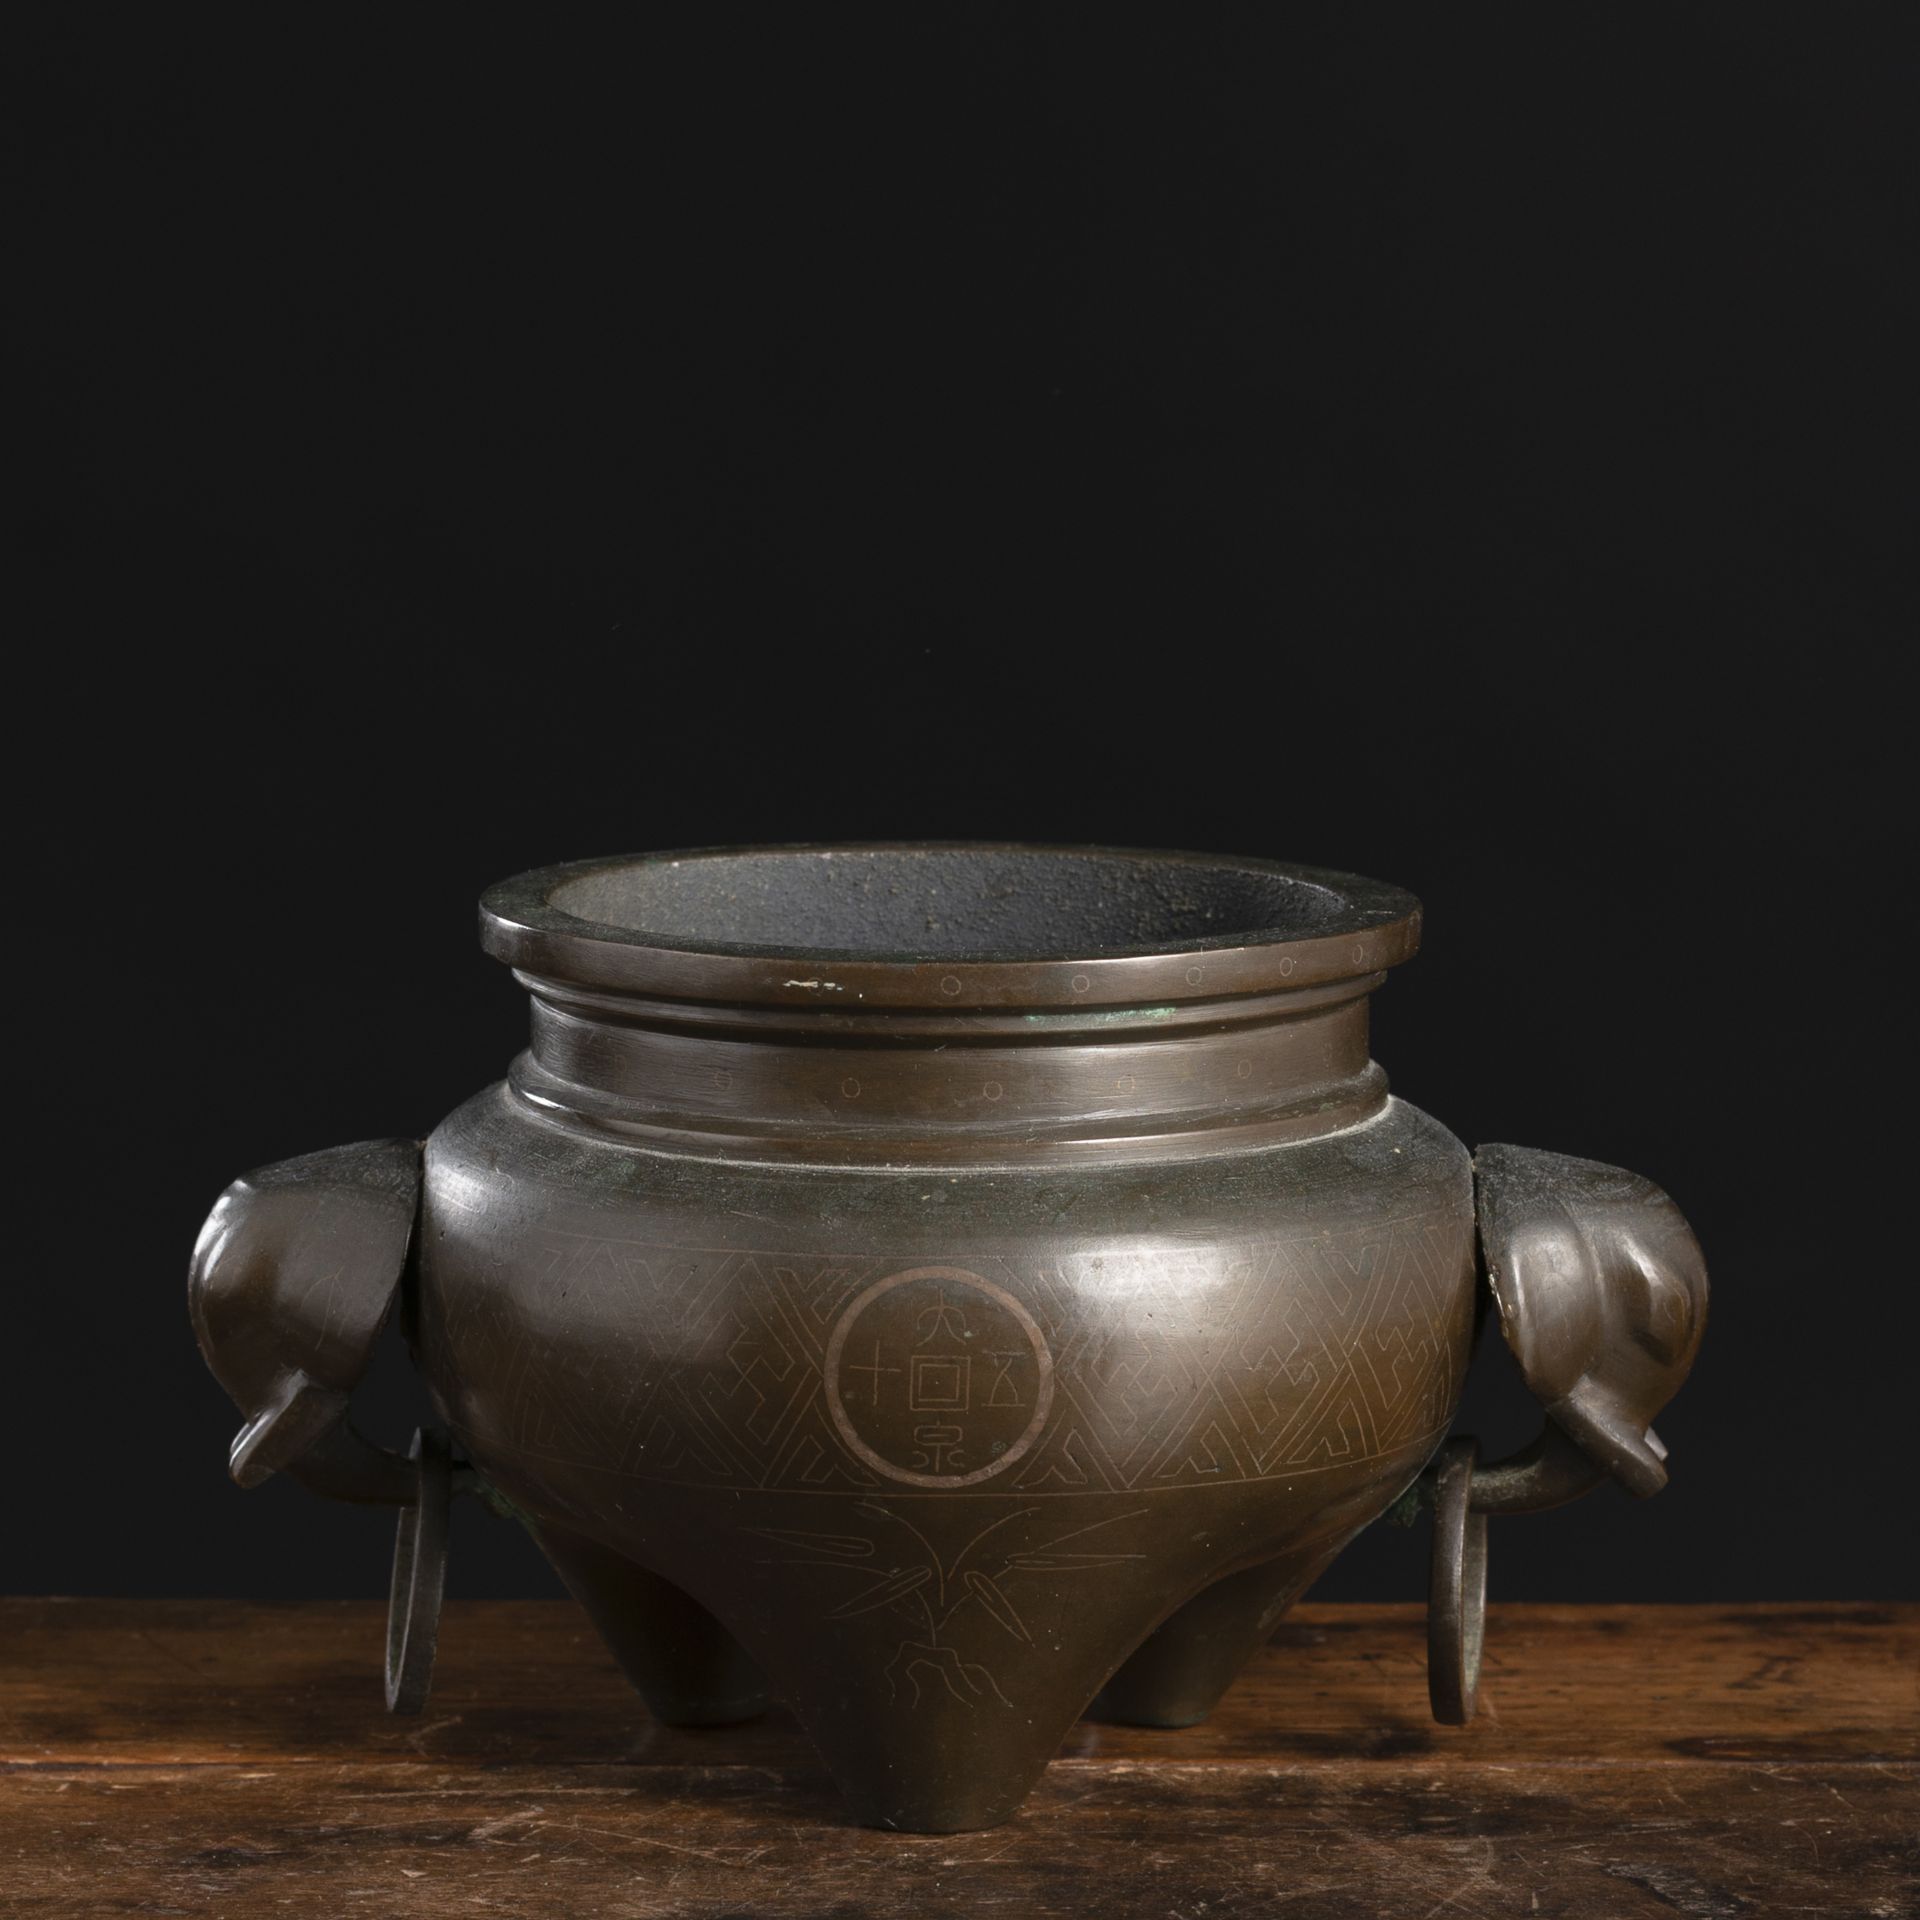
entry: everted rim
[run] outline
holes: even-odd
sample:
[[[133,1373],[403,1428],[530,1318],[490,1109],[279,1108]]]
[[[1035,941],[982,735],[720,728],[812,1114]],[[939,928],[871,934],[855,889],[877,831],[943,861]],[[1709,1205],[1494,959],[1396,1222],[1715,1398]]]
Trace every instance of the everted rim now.
[[[526,975],[575,987],[675,999],[812,1006],[842,1014],[893,1007],[940,1009],[1135,1007],[1322,985],[1376,974],[1411,957],[1419,945],[1421,909],[1415,896],[1390,884],[1334,870],[1256,858],[1166,849],[1001,841],[862,841],[701,847],[573,861],[522,872],[487,889],[479,903],[482,948]],[[671,934],[588,919],[553,904],[552,895],[572,883],[633,868],[767,856],[825,859],[945,853],[1069,857],[1250,875],[1313,888],[1322,919],[1309,933],[1283,926],[1238,927],[1215,935],[1134,946],[932,954],[798,943],[774,944]]]

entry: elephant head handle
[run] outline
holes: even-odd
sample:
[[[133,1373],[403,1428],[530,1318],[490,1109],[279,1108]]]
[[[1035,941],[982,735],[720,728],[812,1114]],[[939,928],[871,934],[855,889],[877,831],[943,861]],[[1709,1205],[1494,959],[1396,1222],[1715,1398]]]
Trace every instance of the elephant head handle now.
[[[229,1471],[239,1486],[252,1488],[279,1470],[327,1497],[400,1508],[388,1634],[387,1697],[393,1711],[418,1712],[427,1695],[444,1574],[447,1503],[473,1476],[453,1463],[443,1433],[422,1428],[405,1456],[366,1441],[347,1420],[349,1401],[405,1288],[420,1202],[422,1155],[417,1141],[377,1140],[330,1149],[264,1167],[235,1180],[218,1199],[198,1238],[189,1273],[189,1306],[203,1356],[244,1417],[229,1453]]]
[[[1686,1380],[1707,1322],[1707,1278],[1700,1246],[1665,1192],[1639,1176],[1601,1163],[1506,1145],[1489,1145],[1475,1155],[1476,1204],[1481,1256],[1504,1337],[1547,1421],[1533,1445],[1499,1464],[1481,1467],[1471,1437],[1450,1440],[1420,1481],[1436,1523],[1429,1619],[1429,1682],[1436,1718],[1463,1725],[1473,1714],[1483,1620],[1487,1515],[1542,1510],[1578,1496],[1610,1477],[1644,1498],[1667,1483],[1666,1450],[1650,1424]]]
[[[1707,1276],[1699,1245],[1679,1210],[1662,1190],[1638,1175],[1595,1162],[1514,1146],[1492,1145],[1476,1155],[1476,1200],[1482,1257],[1504,1337],[1549,1422],[1597,1467],[1643,1498],[1657,1492],[1668,1482],[1665,1450],[1650,1425],[1686,1379],[1700,1345],[1707,1314]]]

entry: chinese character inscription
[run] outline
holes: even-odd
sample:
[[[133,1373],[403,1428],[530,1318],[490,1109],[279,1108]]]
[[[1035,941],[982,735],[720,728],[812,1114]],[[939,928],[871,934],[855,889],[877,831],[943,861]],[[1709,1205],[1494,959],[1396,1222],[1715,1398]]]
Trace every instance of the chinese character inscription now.
[[[960,1268],[918,1267],[889,1276],[868,1287],[847,1306],[832,1330],[825,1357],[826,1402],[839,1435],[862,1461],[893,1480],[925,1487],[965,1486],[990,1478],[1016,1462],[1030,1448],[1045,1422],[1053,1391],[1052,1358],[1042,1332],[1024,1306],[1002,1287]]]

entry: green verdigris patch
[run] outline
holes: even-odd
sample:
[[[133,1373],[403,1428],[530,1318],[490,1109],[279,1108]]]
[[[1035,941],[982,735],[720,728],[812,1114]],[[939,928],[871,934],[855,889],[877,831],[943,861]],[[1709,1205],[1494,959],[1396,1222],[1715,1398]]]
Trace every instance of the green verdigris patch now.
[[[472,1490],[481,1503],[498,1517],[515,1521],[531,1532],[534,1526],[533,1519],[504,1492],[488,1480],[476,1473],[472,1485]]]

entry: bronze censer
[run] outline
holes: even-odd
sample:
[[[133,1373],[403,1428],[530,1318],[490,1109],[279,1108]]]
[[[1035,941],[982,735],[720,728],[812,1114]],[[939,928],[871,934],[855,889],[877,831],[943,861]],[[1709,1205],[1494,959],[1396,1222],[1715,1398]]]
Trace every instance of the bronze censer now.
[[[1616,1168],[1510,1146],[1468,1148],[1390,1092],[1368,1049],[1368,997],[1419,943],[1417,901],[1374,880],[1250,859],[1014,845],[869,846],[728,849],[584,862],[509,879],[482,900],[482,943],[530,993],[529,1050],[428,1138],[349,1145],[258,1170],[221,1196],[195,1250],[190,1299],[204,1355],[245,1416],[230,1462],[242,1486],[283,1470],[323,1494],[401,1509],[387,1656],[389,1705],[417,1710],[430,1672],[451,1495],[466,1488],[523,1519],[661,1721],[720,1725],[789,1702],[863,1822],[922,1832],[981,1827],[1009,1818],[1081,1713],[1168,1727],[1200,1721],[1285,1611],[1360,1528],[1416,1498],[1434,1511],[1429,1691],[1442,1721],[1472,1715],[1484,1603],[1486,1516],[1554,1506],[1611,1477],[1645,1496],[1667,1478],[1652,1420],[1685,1378],[1704,1329],[1707,1280],[1695,1238],[1662,1191]],[[1449,1428],[1485,1299],[1546,1419],[1524,1453],[1487,1466]],[[360,1436],[349,1398],[394,1310],[441,1419],[400,1455]]]

